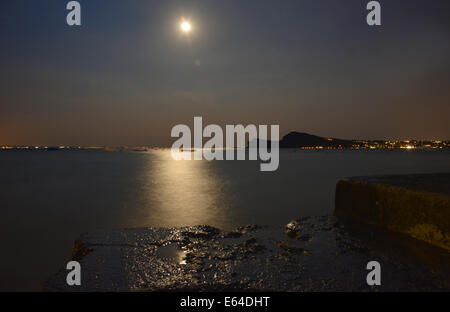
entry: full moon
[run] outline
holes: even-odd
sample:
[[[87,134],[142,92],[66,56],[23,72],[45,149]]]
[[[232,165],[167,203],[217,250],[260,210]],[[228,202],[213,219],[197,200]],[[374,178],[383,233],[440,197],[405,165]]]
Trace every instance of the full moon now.
[[[187,21],[182,21],[180,25],[181,30],[186,33],[190,31],[191,29],[191,24]]]

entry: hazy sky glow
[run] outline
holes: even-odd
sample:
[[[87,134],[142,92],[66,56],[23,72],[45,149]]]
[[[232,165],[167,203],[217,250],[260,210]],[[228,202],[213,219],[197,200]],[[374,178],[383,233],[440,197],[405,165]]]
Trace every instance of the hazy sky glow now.
[[[170,128],[179,123],[192,124],[194,116],[203,116],[204,123],[231,124],[280,124],[281,135],[294,130],[326,136],[349,138],[435,138],[450,139],[450,0],[404,0],[382,1],[382,27],[367,27],[365,7],[368,1],[354,0],[319,0],[267,1],[263,0],[145,1],[82,0],[82,27],[66,26],[66,1],[2,1],[0,12],[0,144],[57,145],[170,145]],[[179,30],[182,16],[191,21],[192,28],[188,35]]]

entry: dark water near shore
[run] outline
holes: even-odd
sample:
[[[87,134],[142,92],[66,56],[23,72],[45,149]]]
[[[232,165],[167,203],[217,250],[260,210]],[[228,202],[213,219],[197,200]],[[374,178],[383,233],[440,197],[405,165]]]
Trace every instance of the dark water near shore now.
[[[251,223],[279,226],[299,216],[332,214],[335,184],[339,178],[362,175],[445,172],[450,172],[450,151],[356,151],[301,151],[281,150],[279,170],[274,172],[260,172],[258,161],[173,161],[169,150],[152,150],[148,152],[52,151],[10,151],[0,152],[0,242],[1,246],[0,269],[0,290],[38,290],[42,282],[70,258],[73,242],[81,233],[97,229],[151,226],[155,227],[206,224],[225,229]]]

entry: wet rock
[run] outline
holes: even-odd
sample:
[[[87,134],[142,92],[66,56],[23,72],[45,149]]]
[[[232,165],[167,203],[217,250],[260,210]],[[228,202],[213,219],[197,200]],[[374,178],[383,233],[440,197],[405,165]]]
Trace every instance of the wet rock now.
[[[313,238],[313,236],[308,234],[304,234],[300,235],[298,235],[297,234],[296,239],[299,240],[306,242],[310,242]]]
[[[44,289],[50,291],[238,291],[354,291],[358,290],[373,291],[365,282],[366,264],[373,260],[381,261],[384,283],[375,290],[448,290],[450,286],[450,257],[448,253],[442,253],[434,247],[416,240],[410,244],[412,250],[406,250],[404,257],[400,258],[391,251],[400,249],[398,244],[388,250],[384,249],[386,243],[395,242],[394,238],[375,235],[368,241],[348,231],[348,227],[338,223],[333,216],[299,218],[292,221],[284,228],[273,228],[250,225],[241,227],[233,232],[225,232],[210,226],[200,226],[173,228],[150,228],[98,231],[82,235],[75,245],[74,254],[80,260],[83,271],[83,284],[77,288],[69,287],[66,282],[66,271],[62,269],[45,283]],[[430,268],[413,264],[423,260],[432,264]],[[289,230],[294,233],[296,239],[289,238],[284,233]],[[374,243],[374,237],[380,237],[381,247]],[[402,241],[401,246],[408,245]]]
[[[244,234],[238,231],[231,231],[229,232],[224,232],[222,236],[222,238],[238,238],[242,236]]]
[[[291,220],[286,226],[286,231],[295,232],[297,232],[301,230],[300,226],[301,226],[300,220]]]
[[[252,237],[253,238],[250,238],[246,240],[245,239],[244,245],[245,247],[249,247],[249,246],[257,244],[257,240],[256,239]]]
[[[307,234],[302,234],[302,230],[303,232],[305,230],[303,226],[302,226],[305,219],[299,219],[295,220],[291,220],[285,227],[285,234],[291,238],[308,241],[310,237],[311,239],[311,235]]]
[[[242,233],[240,234],[245,234],[256,231],[260,229],[262,229],[262,227],[257,225],[246,225],[237,228],[237,232]]]
[[[91,248],[86,247],[81,241],[77,240],[76,240],[74,244],[74,247],[72,253],[72,259],[78,261],[79,261],[91,252],[94,250]]]
[[[209,239],[213,238],[219,235],[220,232],[221,231],[213,227],[205,225],[201,225],[203,226],[199,226],[191,228],[187,231],[183,231],[181,234],[186,237],[192,238]]]
[[[244,244],[244,252],[247,253],[255,253],[264,251],[266,248],[262,245],[254,238],[253,237],[244,241],[243,246]]]
[[[280,248],[289,253],[296,254],[306,255],[310,253],[309,251],[303,248],[296,247],[292,247],[286,244],[285,242],[281,241],[278,244]]]

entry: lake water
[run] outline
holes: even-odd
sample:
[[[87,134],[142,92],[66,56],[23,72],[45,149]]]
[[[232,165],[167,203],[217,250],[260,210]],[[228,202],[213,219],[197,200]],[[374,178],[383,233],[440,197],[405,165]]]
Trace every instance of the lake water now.
[[[430,151],[337,150],[325,151],[304,151],[284,150],[280,151],[280,168],[274,172],[259,172],[259,161],[173,161],[169,149],[144,152],[61,151],[0,151],[0,242],[1,246],[0,269],[0,290],[39,290],[43,281],[58,270],[70,258],[74,240],[83,232],[99,229],[152,226],[157,227],[207,224],[228,230],[243,224],[282,225],[299,216],[332,214],[334,205],[334,190],[338,178],[363,175],[450,172],[450,150]]]

